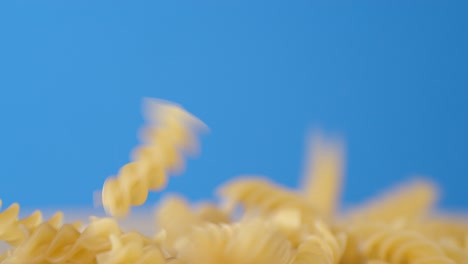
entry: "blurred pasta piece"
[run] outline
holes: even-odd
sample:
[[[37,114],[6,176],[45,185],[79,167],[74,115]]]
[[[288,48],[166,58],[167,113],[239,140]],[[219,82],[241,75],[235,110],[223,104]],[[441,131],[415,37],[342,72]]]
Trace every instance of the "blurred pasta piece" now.
[[[145,143],[135,149],[132,155],[133,161],[123,166],[116,177],[110,177],[105,181],[102,191],[102,204],[107,212],[111,215],[118,217],[127,216],[131,206],[140,206],[146,201],[149,191],[157,191],[163,189],[167,184],[167,174],[181,171],[184,167],[183,154],[188,151],[194,151],[197,140],[195,136],[195,127],[202,127],[204,124],[181,107],[177,105],[167,102],[157,102],[147,99],[145,105],[145,111],[148,117],[148,125],[145,129],[142,138]]]
[[[392,221],[404,218],[404,219],[413,220],[424,217],[426,214],[430,213],[437,199],[438,191],[435,185],[431,182],[422,178],[420,179],[412,180],[395,188],[372,200],[369,203],[353,209],[349,216],[354,221]]]
[[[344,145],[341,141],[337,140],[326,139],[320,132],[314,132],[309,134],[307,145],[307,151],[305,167],[305,171],[303,176],[301,188],[307,201],[323,216],[328,217],[333,217],[339,208],[338,208],[343,179],[344,159]]]

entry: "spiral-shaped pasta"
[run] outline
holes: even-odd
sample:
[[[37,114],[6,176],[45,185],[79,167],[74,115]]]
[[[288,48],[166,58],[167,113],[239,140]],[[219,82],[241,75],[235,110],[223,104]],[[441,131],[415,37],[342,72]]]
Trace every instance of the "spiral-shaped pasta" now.
[[[196,209],[191,208],[188,202],[181,197],[174,195],[170,195],[163,200],[156,211],[155,216],[156,225],[160,232],[164,231],[164,239],[161,240],[161,243],[168,252],[174,252],[174,245],[177,240],[184,235],[190,232],[191,228],[207,223],[228,223],[229,219],[228,216],[213,204],[208,203],[204,203]]]
[[[18,203],[14,203],[2,212],[0,212],[0,239],[14,246],[18,245],[32,233],[43,221],[42,213],[37,210],[28,216],[24,218],[20,219],[19,217],[20,207]],[[62,223],[63,217],[63,213],[58,212],[52,216],[47,222],[50,226],[56,229],[59,228]],[[2,204],[2,200],[0,200],[0,208]],[[77,222],[76,225],[80,225]]]
[[[167,258],[166,264],[186,264],[190,262],[187,262],[178,258],[169,258],[168,260]]]
[[[264,216],[260,218],[272,224],[285,236],[286,236],[291,243],[294,249],[297,250],[299,245],[303,243],[305,239],[318,232],[317,231],[316,222],[324,222],[313,212],[308,214],[307,212],[302,212],[297,209],[281,209],[269,215]]]
[[[230,219],[226,212],[225,212],[220,208],[216,205],[212,203],[211,203],[206,202],[199,205],[195,212],[198,217],[199,217],[201,221],[213,223],[226,223],[230,222]]]
[[[93,219],[89,225],[81,232],[73,224],[65,224],[58,229],[46,222],[38,226],[27,239],[12,251],[10,256],[6,259],[6,263],[13,264],[19,264],[66,263],[95,263],[96,254],[109,250],[111,245],[109,238],[111,234],[121,234],[121,231],[116,221],[108,218]]]
[[[343,259],[345,259],[351,263],[363,263],[369,260],[368,256],[365,255],[361,250],[361,244],[369,237],[383,229],[399,230],[408,226],[408,221],[400,219],[390,222],[380,222],[364,221],[360,222],[346,221],[341,221],[333,227],[339,232],[343,232],[347,234],[347,241],[345,250],[343,255]],[[374,261],[383,261],[376,259],[371,259]]]
[[[244,209],[246,215],[250,215],[261,214],[259,215],[271,214],[279,210],[286,209],[296,209],[300,211],[303,216],[307,216],[314,215],[315,209],[304,199],[298,194],[276,185],[260,177],[253,177],[251,178],[240,178],[221,187],[218,192],[222,198],[226,200],[225,209],[230,212],[235,212],[236,205],[240,204]]]
[[[166,185],[167,179],[167,173],[179,170],[183,167],[183,161],[182,156],[183,152],[194,148],[196,141],[194,134],[195,128],[201,127],[203,123],[179,106],[173,104],[167,103],[148,101],[146,110],[149,117],[149,124],[143,136],[146,143],[135,150],[133,156],[133,161],[123,166],[119,172],[117,177],[110,177],[105,181],[102,192],[102,203],[106,211],[111,215],[118,217],[127,215],[131,206],[138,206],[143,204],[146,200],[149,191],[156,191],[161,189]]]
[[[236,226],[231,224],[220,224],[206,223],[199,226],[194,226],[190,232],[178,239],[175,246],[181,259],[195,263],[201,263],[206,264],[213,263],[223,263],[225,251],[228,244],[233,238]]]
[[[306,264],[310,263],[333,264],[339,263],[346,247],[346,237],[344,233],[336,235],[334,235],[324,223],[320,221],[316,221],[315,224],[316,232],[308,236],[299,246],[293,264]]]
[[[452,264],[456,263],[446,255],[440,246],[425,237],[420,233],[413,230],[389,228],[385,228],[377,232],[376,232],[366,239],[362,245],[361,249],[366,256],[373,259],[383,260],[392,263],[435,263]]]
[[[468,251],[468,244],[466,244],[468,236],[468,222],[455,216],[440,216],[424,220],[419,222],[413,223],[411,227],[420,232],[431,238],[438,240],[445,239],[449,237],[460,247],[464,248]]]
[[[437,198],[438,192],[437,188],[429,181],[425,180],[415,180],[399,187],[397,187],[369,203],[358,208],[355,208],[350,216],[351,219],[355,221],[386,221],[390,222],[395,220],[398,218],[404,218],[410,220],[418,219],[428,213],[433,206]]]
[[[468,250],[460,245],[456,239],[450,238],[445,238],[438,241],[445,254],[457,263],[463,264],[467,264],[468,262]]]
[[[342,178],[343,178],[344,156],[344,144],[338,141],[327,140],[316,132],[309,137],[309,141],[307,162],[307,167],[303,176],[303,181],[302,188],[305,198],[322,216],[330,218],[337,212],[340,195]]]
[[[161,203],[156,211],[155,216],[156,225],[159,230],[164,230],[167,235],[164,240],[163,243],[167,251],[173,252],[172,248],[176,240],[183,235],[187,233],[191,230],[192,226],[200,224],[200,220],[195,214],[189,207],[188,202],[184,199],[178,196],[172,195],[173,196],[166,197]]]
[[[113,234],[110,235],[111,249],[110,251],[102,253],[97,256],[97,264],[125,264],[129,263],[136,264],[163,264],[166,262],[163,253],[159,247],[151,243],[151,240],[136,232],[130,232],[119,235]]]
[[[365,263],[368,264],[389,264],[388,262],[380,260],[376,260],[372,259],[373,260],[369,260]]]
[[[255,220],[248,220],[235,224],[206,224],[194,228],[192,232],[187,236],[181,239],[177,244],[178,251],[181,259],[193,264],[217,264],[221,263],[232,264],[242,263],[249,264],[265,263],[274,264],[289,264],[292,258],[292,250],[291,245],[287,239],[272,225],[266,222],[257,219]]]
[[[255,219],[239,223],[238,230],[230,244],[227,252],[229,257],[227,260],[231,259],[233,263],[260,263],[283,264],[290,263],[293,256],[293,251],[290,243],[285,236],[280,233],[275,226],[260,219]]]

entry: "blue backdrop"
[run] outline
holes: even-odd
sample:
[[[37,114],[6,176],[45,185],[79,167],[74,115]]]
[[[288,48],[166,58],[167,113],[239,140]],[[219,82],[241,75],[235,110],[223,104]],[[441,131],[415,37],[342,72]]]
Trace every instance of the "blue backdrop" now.
[[[349,3],[329,1],[255,1],[247,0],[225,1],[33,1],[19,0],[0,2],[0,161],[1,171],[0,196],[5,203],[18,202],[27,207],[92,206],[92,192],[100,189],[105,178],[115,173],[129,158],[129,152],[138,143],[136,132],[143,123],[140,104],[143,97],[164,98],[181,104],[205,121],[211,127],[211,133],[203,138],[202,156],[188,163],[188,170],[183,177],[171,179],[169,190],[186,194],[191,199],[209,198],[217,185],[238,174],[249,173],[264,174],[288,186],[296,186],[301,170],[305,132],[310,126],[323,128],[326,132],[342,134],[347,142],[347,175],[344,199],[347,203],[359,202],[415,174],[426,175],[439,183],[444,192],[441,206],[445,208],[468,208],[467,184],[468,174],[468,1],[364,1]],[[161,195],[152,193],[150,200],[154,203]]]

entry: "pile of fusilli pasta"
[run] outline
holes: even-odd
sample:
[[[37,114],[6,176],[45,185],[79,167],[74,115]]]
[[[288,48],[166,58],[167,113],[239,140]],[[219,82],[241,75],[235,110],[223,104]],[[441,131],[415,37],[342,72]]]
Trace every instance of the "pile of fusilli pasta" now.
[[[37,211],[25,218],[19,219],[19,205],[15,203],[0,213],[0,238],[11,247],[0,256],[2,263],[15,264],[79,263],[122,264],[130,263],[147,264],[153,263],[220,264],[291,264],[321,263],[326,264],[384,263],[421,264],[468,263],[468,220],[434,213],[433,208],[437,193],[436,187],[428,181],[421,179],[409,182],[349,212],[340,212],[338,206],[343,163],[342,143],[313,137],[309,160],[310,167],[306,172],[301,189],[294,190],[283,187],[263,177],[255,176],[243,176],[222,186],[216,191],[222,202],[204,203],[193,206],[180,195],[171,195],[162,200],[155,214],[154,224],[158,232],[152,235],[122,229],[115,217],[128,216],[131,207],[142,205],[146,200],[149,191],[161,191],[168,181],[168,176],[182,171],[184,167],[184,155],[198,153],[197,134],[206,127],[203,123],[180,106],[165,101],[147,100],[145,106],[147,125],[141,134],[142,142],[133,152],[132,161],[122,167],[116,176],[108,178],[104,184],[101,195],[101,202],[109,217],[90,217],[89,223],[62,223],[63,214],[59,213],[43,222],[41,212]]]

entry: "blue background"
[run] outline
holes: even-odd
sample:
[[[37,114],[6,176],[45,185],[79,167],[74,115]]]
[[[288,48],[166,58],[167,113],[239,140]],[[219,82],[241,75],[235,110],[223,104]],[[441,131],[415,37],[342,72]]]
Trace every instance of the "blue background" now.
[[[19,202],[26,207],[67,207],[92,206],[92,192],[101,188],[106,177],[116,173],[119,167],[128,161],[130,151],[138,142],[136,132],[142,124],[141,101],[143,97],[164,98],[181,104],[205,121],[211,128],[211,133],[202,139],[202,156],[188,163],[188,170],[183,177],[171,179],[169,191],[180,192],[195,200],[212,196],[212,190],[221,183],[239,174],[252,173],[264,174],[288,186],[296,186],[301,173],[305,134],[309,127],[321,127],[325,132],[343,135],[347,143],[347,163],[344,199],[347,204],[359,202],[415,174],[426,175],[439,183],[443,191],[442,208],[467,209],[468,155],[468,1],[274,1],[237,0],[233,1],[11,1],[0,2],[0,196],[6,203]],[[161,194],[151,194],[149,204],[156,202]]]

